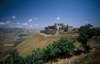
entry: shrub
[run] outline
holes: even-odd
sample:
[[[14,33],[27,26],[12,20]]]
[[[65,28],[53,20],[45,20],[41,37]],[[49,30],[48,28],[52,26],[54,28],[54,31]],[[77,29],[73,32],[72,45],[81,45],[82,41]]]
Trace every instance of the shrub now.
[[[44,49],[44,54],[47,60],[50,59],[52,59],[56,57],[60,54],[62,53],[66,53],[67,52],[68,53],[74,51],[75,47],[74,43],[70,42],[65,38],[60,38],[60,40],[56,41],[54,41],[52,45],[46,46],[45,51]]]
[[[42,50],[39,48],[36,50],[31,51],[33,52],[32,55],[25,57],[27,58],[21,58],[23,57],[19,56],[19,52],[18,54],[17,49],[13,50],[9,53],[11,56],[7,58],[6,59],[5,61],[1,61],[0,63],[8,64],[6,63],[11,64],[11,63],[14,64],[42,64],[44,62],[48,62],[46,61],[51,60],[58,56],[58,55],[62,53],[66,53],[67,52],[68,53],[74,51],[75,47],[74,43],[70,42],[65,38],[60,38],[60,40],[52,42],[54,43],[52,44],[47,45],[49,46],[45,46],[47,47],[42,49]]]
[[[81,44],[82,42],[83,49],[84,47],[84,52],[85,52],[89,51],[87,49],[87,43],[90,38],[92,38],[92,36],[94,36],[96,32],[95,30],[96,29],[92,27],[94,26],[90,24],[86,24],[88,25],[82,26],[80,27],[78,32],[79,32],[80,35],[79,36],[77,39]]]

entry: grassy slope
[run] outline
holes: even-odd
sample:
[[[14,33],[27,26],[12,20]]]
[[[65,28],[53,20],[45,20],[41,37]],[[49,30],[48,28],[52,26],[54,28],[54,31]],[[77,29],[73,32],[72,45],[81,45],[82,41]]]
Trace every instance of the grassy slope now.
[[[37,34],[35,34],[35,35],[28,39],[23,42],[16,47],[21,56],[26,57],[27,55],[31,55],[32,51],[33,50],[38,48],[42,48],[51,43],[55,40],[60,39],[58,38],[53,39],[55,38],[47,38],[49,37],[45,38],[44,36]]]
[[[32,50],[34,50],[38,48],[45,48],[48,44],[52,44],[54,40],[55,41],[59,39],[61,38],[59,37],[68,37],[65,35],[51,36],[49,36],[45,38],[45,36],[39,34],[35,34],[35,35],[28,39],[23,42],[16,47],[16,48],[21,56],[26,57],[27,55],[31,55],[32,54]],[[69,40],[69,35],[68,38]],[[72,38],[71,35],[70,37]]]

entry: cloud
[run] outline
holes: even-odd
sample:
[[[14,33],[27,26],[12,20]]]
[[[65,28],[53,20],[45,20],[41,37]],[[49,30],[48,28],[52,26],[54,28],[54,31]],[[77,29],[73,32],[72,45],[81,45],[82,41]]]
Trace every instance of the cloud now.
[[[87,23],[89,23],[89,21],[84,21]]]
[[[0,22],[0,25],[5,25],[5,23],[4,22]]]
[[[10,17],[13,19],[14,19],[17,17],[15,16]]]
[[[29,22],[33,21],[31,20],[33,19],[29,19]]]
[[[11,21],[8,21],[4,22],[0,22],[0,25],[3,25],[11,23]]]
[[[8,26],[12,26],[14,25],[10,25]]]
[[[34,20],[38,20],[38,18],[34,18]]]
[[[61,17],[57,17],[57,20],[61,19],[59,18]]]
[[[30,25],[31,28],[33,25]]]
[[[17,24],[20,24],[18,21]]]
[[[7,24],[11,23],[11,21],[6,21]]]
[[[22,25],[29,25],[26,23],[22,23]]]
[[[19,25],[15,27],[21,28],[23,26]]]

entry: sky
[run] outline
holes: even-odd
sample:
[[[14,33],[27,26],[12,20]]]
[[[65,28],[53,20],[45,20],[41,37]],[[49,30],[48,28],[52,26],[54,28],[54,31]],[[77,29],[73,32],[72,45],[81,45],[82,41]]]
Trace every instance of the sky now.
[[[83,25],[87,24],[91,24],[95,27],[100,27],[100,0],[0,0],[0,28],[20,28],[37,29],[44,28],[45,26],[54,25],[54,23],[65,23],[63,24],[73,26],[73,28],[78,28]]]

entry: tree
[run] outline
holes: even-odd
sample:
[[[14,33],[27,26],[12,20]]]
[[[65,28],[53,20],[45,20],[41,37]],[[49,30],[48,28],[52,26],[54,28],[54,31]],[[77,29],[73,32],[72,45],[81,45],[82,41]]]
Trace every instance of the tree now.
[[[78,38],[77,39],[81,44],[82,42],[83,49],[84,47],[84,52],[85,52],[89,51],[87,49],[87,43],[90,38],[92,38],[93,34],[94,36],[96,32],[95,30],[96,29],[92,27],[94,26],[90,24],[86,24],[88,25],[82,26],[80,27],[78,33],[80,34]]]
[[[7,64],[11,64],[11,60],[12,61],[10,57],[8,57],[5,59],[5,63]]]
[[[17,49],[15,49],[11,51],[10,51],[9,55],[10,54],[14,64],[18,64],[19,62],[23,60],[23,58],[21,56],[20,57],[18,52]]]
[[[75,47],[74,43],[70,42],[65,38],[60,38],[60,40],[56,41],[55,40],[51,46],[51,44],[47,46],[46,47],[44,51],[45,58],[48,59],[46,60],[52,59],[58,56],[60,55],[58,54],[67,53],[74,51]]]
[[[25,64],[26,63],[24,58],[18,55],[20,54],[17,52],[17,49],[13,49],[15,50],[11,50],[9,54],[11,56],[9,56],[4,60],[0,61],[0,64]]]
[[[42,49],[42,50],[39,48],[36,50],[31,51],[33,52],[32,55],[30,55],[25,58],[24,58],[18,55],[20,54],[18,53],[17,49],[13,50],[9,53],[11,55],[5,59],[7,60],[4,60],[0,61],[0,64],[43,64],[43,62],[48,62],[46,61],[51,60],[59,56],[59,54],[64,53],[68,52],[67,53],[74,51],[75,47],[74,43],[73,42],[69,42],[66,38],[60,38],[60,40],[52,42],[54,43],[52,44],[47,45],[49,46],[45,46],[47,47]]]

